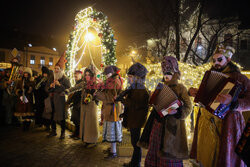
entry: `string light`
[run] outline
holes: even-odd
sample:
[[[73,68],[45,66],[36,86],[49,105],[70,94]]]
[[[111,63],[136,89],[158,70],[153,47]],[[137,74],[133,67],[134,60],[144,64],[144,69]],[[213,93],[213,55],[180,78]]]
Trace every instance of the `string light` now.
[[[75,69],[84,57],[87,49],[89,50],[89,54],[92,64],[96,69],[99,76],[101,72],[94,63],[92,55],[90,51],[89,45],[100,48],[101,50],[102,59],[101,62],[102,62],[101,66],[114,65],[116,64],[117,60],[115,56],[116,52],[115,53],[115,48],[118,41],[114,38],[114,34],[112,28],[111,28],[106,16],[101,12],[95,11],[93,8],[89,7],[83,10],[82,10],[77,14],[75,18],[75,22],[74,31],[70,33],[69,40],[67,45],[66,58],[67,61],[65,65],[65,73],[69,76],[71,84],[75,85],[74,74]],[[97,33],[101,41],[101,45],[96,45],[92,43],[95,37],[93,34],[89,32],[89,28],[94,29]],[[98,114],[100,117],[101,109],[101,103],[98,106]],[[80,59],[76,60],[76,55],[80,55]],[[82,48],[82,53],[77,53],[81,50]],[[69,116],[71,113],[69,109]]]
[[[109,65],[115,65],[117,61],[115,55],[115,49],[117,41],[114,37],[113,31],[108,21],[106,16],[101,12],[95,11],[93,8],[89,7],[83,10],[82,10],[77,14],[75,18],[75,22],[74,31],[70,34],[69,41],[67,45],[66,58],[67,59],[65,72],[69,77],[71,82],[73,86],[75,82],[74,79],[74,71],[77,66],[84,56],[87,43],[89,43],[95,47],[101,47],[102,63],[104,66]],[[101,45],[97,45],[97,46],[90,42],[94,39],[94,35],[89,32],[88,31],[89,28],[94,28],[98,35],[101,40]],[[78,61],[77,62],[75,61],[78,51],[82,49],[83,47],[83,51]],[[79,44],[81,41],[82,37],[85,32],[84,41],[80,47]],[[93,64],[93,59],[91,54],[90,57]],[[94,66],[96,67],[95,63]],[[99,70],[98,67],[97,70]]]
[[[187,89],[191,87],[199,88],[199,86],[206,71],[210,69],[212,67],[211,63],[204,64],[200,66],[191,65],[186,63],[178,62],[181,75],[180,83],[184,84]],[[147,62],[148,63],[143,65],[147,68],[149,72],[147,76],[146,82],[146,86],[150,91],[154,91],[154,90],[157,85],[162,79],[163,76],[160,63],[154,64]],[[192,138],[190,133],[191,129],[191,119],[189,116],[185,121],[187,129],[187,134],[188,142],[191,143]],[[241,66],[235,62],[232,63],[236,64],[241,70],[243,66]],[[249,72],[245,72],[245,74],[249,74]],[[193,101],[193,97],[192,100],[190,101]]]
[[[211,64],[210,63],[202,65],[203,66],[195,66],[190,64],[179,62],[178,62],[181,75],[180,83],[181,83],[185,85],[187,89],[191,87],[195,87],[198,88],[205,73],[205,72],[211,68]],[[163,76],[161,68],[161,63],[153,64],[152,65],[149,61],[147,64],[144,64],[146,68],[147,68],[149,72],[146,79],[146,86],[150,91],[154,91],[154,90],[158,83],[162,80]],[[187,138],[189,143],[191,143],[192,137],[190,136],[192,136],[190,132],[191,128],[191,119],[189,116],[185,121],[187,129]]]
[[[66,58],[67,59],[65,72],[70,78],[70,82],[74,85],[74,70],[82,59],[85,53],[87,43],[94,45],[90,42],[93,38],[93,36],[87,33],[89,28],[94,28],[101,40],[101,45],[95,46],[101,48],[102,60],[103,65],[115,65],[117,61],[115,55],[115,49],[117,41],[114,37],[113,31],[108,21],[106,16],[101,12],[96,11],[90,7],[88,7],[77,14],[75,18],[75,23],[74,30],[69,37],[69,41],[67,45]],[[187,88],[194,87],[198,88],[203,76],[207,70],[211,68],[211,64],[210,63],[200,66],[196,66],[185,63],[179,62],[179,66],[181,73],[181,77],[180,82],[184,84]],[[162,79],[161,63],[153,64],[149,62],[145,65],[149,72],[147,76],[146,82],[146,86],[149,90],[153,91],[157,85]],[[190,132],[191,121],[189,117],[186,122],[188,137],[189,142],[191,138]],[[83,51],[78,61],[75,61],[75,57],[77,53],[83,46]],[[80,42],[82,37],[85,32],[87,32],[85,39],[81,46],[78,46]],[[124,88],[128,87],[127,86],[127,80],[123,78],[124,82]],[[101,105],[98,105],[98,113],[100,113]],[[94,62],[90,53],[92,63]],[[132,54],[136,54],[136,52],[132,52]],[[237,64],[240,68],[242,67]]]
[[[95,39],[95,38],[93,34],[89,32],[87,32],[85,36],[85,41],[89,41],[87,42],[92,41]]]

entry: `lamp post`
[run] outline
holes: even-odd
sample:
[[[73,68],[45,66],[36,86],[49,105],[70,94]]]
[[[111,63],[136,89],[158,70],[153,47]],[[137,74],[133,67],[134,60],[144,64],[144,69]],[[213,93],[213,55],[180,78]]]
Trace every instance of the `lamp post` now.
[[[26,50],[25,63],[26,68],[28,65],[28,47],[32,47],[32,44],[30,43],[29,42],[26,46]]]

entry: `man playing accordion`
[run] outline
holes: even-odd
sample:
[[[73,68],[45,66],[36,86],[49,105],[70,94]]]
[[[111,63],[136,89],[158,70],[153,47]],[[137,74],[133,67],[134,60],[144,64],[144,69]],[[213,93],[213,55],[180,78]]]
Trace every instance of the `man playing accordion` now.
[[[227,166],[239,167],[246,166],[242,160],[237,156],[234,150],[239,139],[243,131],[245,124],[243,116],[242,111],[250,111],[250,84],[249,80],[246,76],[242,74],[237,66],[231,62],[231,58],[234,53],[234,49],[232,47],[228,47],[218,46],[212,57],[212,63],[213,65],[210,71],[213,71],[222,73],[241,85],[241,90],[237,98],[232,98],[234,97],[231,92],[229,93],[218,93],[218,95],[215,95],[215,101],[222,105],[229,106],[226,111],[226,115],[221,118],[211,112],[207,111],[207,106],[200,108],[197,118],[192,148],[191,151],[191,158],[195,159],[199,162],[205,167],[229,167]],[[198,96],[198,89],[194,88],[189,88],[189,94],[194,97]],[[211,94],[216,94],[213,90]]]

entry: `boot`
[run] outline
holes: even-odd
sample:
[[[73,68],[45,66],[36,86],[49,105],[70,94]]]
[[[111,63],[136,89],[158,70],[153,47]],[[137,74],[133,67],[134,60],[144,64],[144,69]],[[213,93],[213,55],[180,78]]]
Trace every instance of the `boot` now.
[[[85,145],[85,148],[91,148],[96,147],[96,143],[87,143],[89,144]]]
[[[24,121],[23,124],[23,131],[29,131],[29,129],[30,123],[26,121]]]
[[[75,134],[73,134],[68,137],[72,138],[75,138],[76,137]]]
[[[27,129],[26,125],[27,124],[23,123],[22,128],[23,131],[26,131]]]
[[[113,159],[118,157],[117,153],[110,153],[112,152],[108,153],[108,155],[103,158],[105,159]]]
[[[50,132],[50,127],[48,126],[46,126],[45,130],[46,132]]]
[[[58,139],[62,139],[60,140],[65,139],[65,132],[61,132],[60,138]]]
[[[52,130],[49,134],[49,135],[46,136],[48,137],[52,137],[57,136],[56,130]]]
[[[103,150],[104,155],[105,154],[109,154],[111,149],[110,147],[105,150]]]

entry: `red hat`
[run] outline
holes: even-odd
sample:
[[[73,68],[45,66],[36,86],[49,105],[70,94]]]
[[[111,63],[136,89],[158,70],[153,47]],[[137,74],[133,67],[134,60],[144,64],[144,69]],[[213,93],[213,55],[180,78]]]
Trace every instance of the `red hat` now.
[[[64,52],[61,56],[58,61],[55,65],[61,67],[59,68],[64,69],[65,67],[65,63],[68,61],[64,58],[66,57],[65,54],[66,53],[64,50]]]

